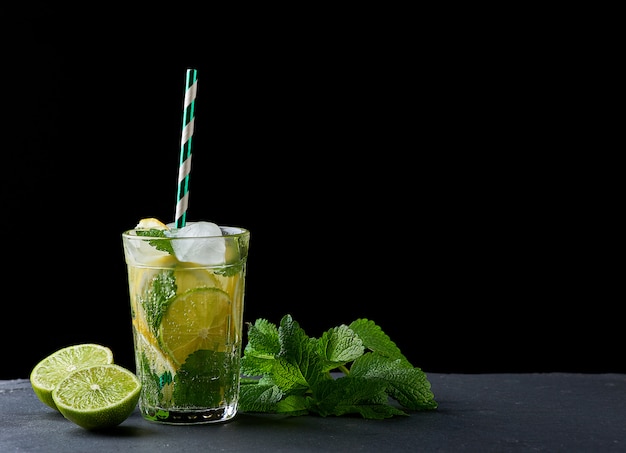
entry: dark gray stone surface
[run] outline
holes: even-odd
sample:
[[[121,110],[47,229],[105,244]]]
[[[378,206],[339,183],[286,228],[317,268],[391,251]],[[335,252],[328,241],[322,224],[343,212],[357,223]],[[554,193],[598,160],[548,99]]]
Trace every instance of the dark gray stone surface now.
[[[288,417],[263,414],[240,414],[231,422],[216,425],[182,426],[159,425],[145,420],[136,412],[118,427],[106,432],[89,432],[77,426],[40,402],[33,392],[27,379],[0,381],[0,452],[155,452],[159,451],[248,452],[310,452],[331,451],[354,452],[457,452],[461,451],[478,452],[544,451],[551,452],[626,452],[626,374],[427,374],[440,408],[431,412],[413,412],[409,416],[378,420],[368,420],[357,417],[322,417],[312,416]]]

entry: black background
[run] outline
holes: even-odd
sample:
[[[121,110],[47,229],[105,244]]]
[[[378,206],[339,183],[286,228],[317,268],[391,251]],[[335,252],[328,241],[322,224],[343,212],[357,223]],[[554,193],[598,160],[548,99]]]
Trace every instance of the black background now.
[[[372,319],[393,339],[413,364],[431,372],[623,372],[621,321],[616,311],[624,293],[610,290],[619,273],[606,260],[612,220],[602,206],[611,181],[596,182],[597,173],[584,146],[588,133],[568,120],[580,106],[570,98],[572,82],[550,52],[529,53],[523,40],[502,37],[507,24],[486,29],[465,24],[462,12],[354,11],[236,10],[225,12],[182,3],[179,10],[110,10],[105,6],[74,9],[29,3],[2,19],[12,25],[4,46],[2,198],[5,245],[1,379],[26,377],[39,360],[62,346],[93,341],[112,347],[118,363],[133,368],[131,327],[120,233],[146,216],[172,222],[175,206],[185,69],[198,68],[198,90],[188,218],[246,227],[251,231],[245,314],[246,322],[262,317],[277,323],[288,313],[312,336],[361,317]]]

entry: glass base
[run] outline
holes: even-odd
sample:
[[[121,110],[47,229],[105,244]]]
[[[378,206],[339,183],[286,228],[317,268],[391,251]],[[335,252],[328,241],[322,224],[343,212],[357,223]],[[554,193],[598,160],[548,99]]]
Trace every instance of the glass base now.
[[[222,408],[206,409],[174,410],[167,410],[155,408],[140,408],[142,416],[147,420],[164,424],[181,425],[186,425],[205,424],[226,422],[234,418],[237,412],[236,406],[227,406]]]

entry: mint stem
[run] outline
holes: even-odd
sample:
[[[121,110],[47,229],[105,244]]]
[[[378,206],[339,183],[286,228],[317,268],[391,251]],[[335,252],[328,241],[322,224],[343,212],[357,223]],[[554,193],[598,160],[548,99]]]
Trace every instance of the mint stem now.
[[[344,365],[341,365],[338,369],[342,371],[345,375],[349,375],[350,373],[349,369]]]

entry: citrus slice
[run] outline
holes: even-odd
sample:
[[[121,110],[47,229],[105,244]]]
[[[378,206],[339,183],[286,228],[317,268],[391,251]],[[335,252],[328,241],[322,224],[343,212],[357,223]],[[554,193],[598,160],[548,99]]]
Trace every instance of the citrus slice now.
[[[156,340],[150,334],[146,335],[142,332],[137,331],[135,339],[136,343],[136,350],[145,356],[146,361],[149,363],[152,369],[157,375],[161,375],[165,373],[170,373],[172,376],[176,374],[176,370],[175,365],[170,358],[165,355],[159,348]]]
[[[130,284],[130,289],[132,293],[145,298],[146,291],[150,290],[152,282],[159,274],[165,270],[173,268],[177,263],[175,257],[166,254],[154,257],[154,259],[143,263],[140,267],[130,266],[128,268],[128,277]]]
[[[140,220],[138,224],[136,225],[135,229],[150,229],[167,230],[171,229],[165,224],[156,218],[145,218]]]
[[[41,401],[53,409],[57,409],[56,405],[52,397],[52,392],[57,385],[72,372],[83,367],[94,365],[109,364],[113,363],[113,352],[108,348],[99,344],[88,343],[70,346],[58,350],[40,361],[32,370],[30,376],[30,381],[34,392]]]
[[[227,293],[216,287],[192,289],[174,298],[171,302],[162,320],[160,330],[160,336],[162,343],[177,364],[182,364],[190,354],[201,349],[217,351],[225,351],[231,327],[231,302]]]
[[[82,427],[89,430],[109,428],[120,424],[130,416],[138,403],[141,387],[140,381],[134,373],[116,364],[108,364],[104,365],[96,365],[79,369],[69,374],[52,392],[53,399],[58,409],[64,417]]]
[[[178,292],[183,293],[194,288],[209,287],[220,287],[220,283],[217,277],[212,273],[205,269],[197,268],[196,269],[192,268],[187,269],[184,267],[190,267],[194,264],[186,263],[181,263],[181,265],[176,267],[174,271],[174,276],[176,283]]]

